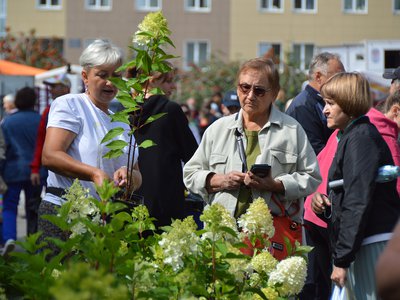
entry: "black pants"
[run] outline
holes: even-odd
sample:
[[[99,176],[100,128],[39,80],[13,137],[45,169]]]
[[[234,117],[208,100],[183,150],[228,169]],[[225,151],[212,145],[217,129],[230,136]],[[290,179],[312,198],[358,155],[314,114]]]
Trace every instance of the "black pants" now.
[[[309,260],[308,263],[307,277],[305,285],[302,291],[299,295],[299,299],[304,300],[329,300],[331,293],[331,289],[332,283],[330,277],[332,270],[331,255],[330,251],[328,230],[305,220],[305,233],[307,245],[314,247],[312,251],[308,255]]]

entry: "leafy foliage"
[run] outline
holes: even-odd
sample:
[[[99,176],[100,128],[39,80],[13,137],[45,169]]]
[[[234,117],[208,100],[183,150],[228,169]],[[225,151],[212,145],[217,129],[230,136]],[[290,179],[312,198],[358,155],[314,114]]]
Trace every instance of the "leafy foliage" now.
[[[135,75],[128,78],[110,78],[111,82],[117,87],[119,91],[116,98],[122,105],[125,108],[111,116],[113,122],[122,122],[130,126],[130,139],[128,143],[120,141],[113,141],[112,139],[119,135],[123,129],[119,127],[111,131],[105,136],[101,142],[106,144],[106,147],[110,149],[104,156],[106,158],[112,158],[117,157],[123,154],[123,149],[127,147],[129,152],[127,165],[128,171],[128,175],[126,188],[123,193],[122,199],[128,201],[133,185],[133,178],[132,174],[134,157],[129,153],[135,153],[135,148],[146,148],[156,145],[152,141],[147,140],[138,145],[132,135],[141,128],[157,120],[166,114],[162,113],[151,116],[142,124],[133,121],[133,115],[140,120],[142,113],[142,107],[146,94],[150,93],[155,94],[162,94],[162,90],[156,89],[150,90],[149,85],[149,80],[155,72],[161,73],[167,73],[173,69],[167,60],[175,57],[166,53],[162,48],[168,45],[174,47],[173,42],[169,39],[170,32],[167,21],[160,11],[155,13],[149,13],[139,25],[139,29],[135,34],[133,38],[133,46],[129,47],[135,52],[135,57],[121,66],[117,71],[128,73],[127,70],[134,70]]]
[[[111,184],[105,183],[98,189],[102,202],[87,196],[87,193],[76,180],[65,197],[69,200],[61,207],[57,216],[52,219],[70,237],[65,240],[52,239],[60,249],[59,254],[49,258],[48,240],[38,243],[39,233],[30,236],[23,242],[18,242],[25,251],[12,253],[7,261],[0,257],[0,286],[8,297],[31,299],[213,299],[285,299],[299,292],[303,286],[306,274],[306,260],[297,253],[278,263],[268,251],[268,248],[257,250],[252,257],[243,255],[239,249],[245,246],[240,242],[244,237],[244,227],[240,234],[234,220],[224,208],[217,203],[204,212],[201,218],[205,223],[204,230],[198,230],[192,217],[174,221],[171,226],[165,227],[163,234],[158,234],[146,207],[139,205],[131,210],[119,203],[110,202],[106,197],[112,197],[117,191]],[[262,236],[262,229],[271,225],[251,216],[256,210],[247,210],[247,220],[252,219],[264,222],[253,227],[255,236]],[[262,204],[267,208],[263,199],[257,199],[259,209]],[[102,216],[100,222],[96,218],[97,213]],[[264,244],[270,245],[267,239]]]
[[[61,39],[54,38],[48,39],[41,39],[36,37],[34,28],[27,34],[22,32],[18,35],[12,34],[10,28],[7,28],[5,37],[0,37],[0,48],[1,58],[9,61],[44,69],[52,69],[66,64],[66,62],[62,55],[62,50],[60,47],[60,43]]]

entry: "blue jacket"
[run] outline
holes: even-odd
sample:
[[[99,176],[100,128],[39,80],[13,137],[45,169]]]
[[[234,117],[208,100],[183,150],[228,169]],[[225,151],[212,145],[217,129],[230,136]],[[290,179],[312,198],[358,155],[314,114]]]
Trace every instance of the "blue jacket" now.
[[[6,117],[1,125],[6,145],[6,152],[4,164],[1,171],[4,179],[6,183],[29,181],[31,172],[30,165],[33,158],[38,128],[40,120],[40,114],[32,110],[26,110],[22,111],[18,111]]]
[[[325,104],[319,92],[309,85],[307,85],[305,89],[295,97],[291,104],[287,110],[286,113],[297,120],[302,126],[305,131],[310,142],[316,154],[318,154],[324,147],[333,131],[327,127],[327,122],[326,118],[322,112]]]

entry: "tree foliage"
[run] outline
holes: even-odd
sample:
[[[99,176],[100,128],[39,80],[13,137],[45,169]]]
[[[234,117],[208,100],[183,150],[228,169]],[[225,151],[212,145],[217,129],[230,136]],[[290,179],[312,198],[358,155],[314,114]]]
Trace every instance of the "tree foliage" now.
[[[22,32],[17,34],[12,33],[9,27],[6,30],[6,34],[4,37],[0,37],[0,58],[13,62],[47,70],[57,67],[65,65],[66,62],[62,55],[62,50],[60,46],[60,40],[54,37],[47,39],[36,37],[36,33],[33,28],[28,34]]]
[[[210,60],[201,67],[196,65],[192,65],[190,70],[186,71],[181,71],[178,83],[178,89],[173,99],[178,102],[183,102],[189,98],[195,98],[200,106],[216,92],[220,92],[224,93],[229,90],[235,89],[235,82],[237,73],[243,61],[231,61],[227,62],[218,55],[214,55]],[[273,59],[275,63],[280,64],[280,83],[285,95],[285,101],[290,99],[297,95],[301,90],[301,85],[308,77],[300,70],[289,53],[285,55],[285,61],[280,61],[278,57],[274,55],[272,47],[271,50],[264,54],[263,57]]]

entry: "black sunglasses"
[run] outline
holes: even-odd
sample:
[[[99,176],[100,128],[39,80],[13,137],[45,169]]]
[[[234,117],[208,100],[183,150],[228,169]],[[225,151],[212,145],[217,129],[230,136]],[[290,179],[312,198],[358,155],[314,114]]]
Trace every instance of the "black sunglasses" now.
[[[266,89],[262,87],[258,86],[251,85],[244,83],[240,84],[238,86],[242,93],[247,94],[245,95],[249,94],[251,90],[253,90],[253,94],[257,97],[262,97],[266,94],[265,93],[270,91],[272,89]]]

